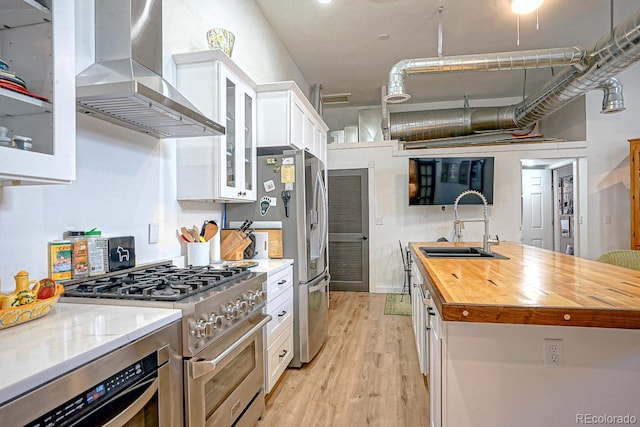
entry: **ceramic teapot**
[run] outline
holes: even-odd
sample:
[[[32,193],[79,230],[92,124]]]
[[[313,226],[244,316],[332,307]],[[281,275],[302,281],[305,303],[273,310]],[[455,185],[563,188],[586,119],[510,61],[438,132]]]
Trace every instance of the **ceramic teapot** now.
[[[1,308],[4,309],[32,303],[36,301],[37,295],[39,290],[40,284],[39,282],[35,280],[29,281],[28,272],[20,270],[14,278],[16,283],[16,290],[11,294],[2,296],[2,303]]]

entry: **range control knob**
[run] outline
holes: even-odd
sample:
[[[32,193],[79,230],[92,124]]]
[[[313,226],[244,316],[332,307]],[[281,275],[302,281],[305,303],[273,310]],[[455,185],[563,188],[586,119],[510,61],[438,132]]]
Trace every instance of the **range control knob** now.
[[[259,289],[255,291],[255,297],[256,303],[259,303],[265,300],[266,298],[266,292],[260,289]]]
[[[224,325],[224,316],[217,315],[214,313],[210,313],[208,317],[208,322],[213,323],[211,324],[215,327],[213,328],[221,329]]]
[[[198,320],[194,326],[190,331],[190,335],[194,336],[197,338],[201,338],[204,336],[205,330],[205,322],[202,320]]]
[[[243,295],[244,300],[248,302],[248,303],[252,308],[257,302],[255,293],[252,291],[248,291],[247,293]]]
[[[225,317],[230,320],[234,319],[238,317],[240,312],[238,307],[237,307],[235,303],[229,302],[231,303],[228,303],[224,310],[226,311]]]
[[[215,313],[210,313],[206,319],[203,323],[204,327],[204,332],[205,336],[210,337],[214,335],[216,329],[222,329],[224,322],[224,317],[216,315]]]
[[[237,309],[240,315],[244,315],[245,314],[249,311],[250,307],[249,303],[246,301],[241,299],[237,299],[234,305]]]

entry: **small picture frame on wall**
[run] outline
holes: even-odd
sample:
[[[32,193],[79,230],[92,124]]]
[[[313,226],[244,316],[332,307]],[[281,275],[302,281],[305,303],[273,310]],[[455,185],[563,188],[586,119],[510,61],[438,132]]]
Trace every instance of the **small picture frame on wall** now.
[[[566,244],[565,250],[565,254],[570,255],[574,255],[574,246],[571,244]]]
[[[570,223],[570,219],[568,218],[564,218],[560,220],[561,230],[561,236],[564,237],[571,237]]]

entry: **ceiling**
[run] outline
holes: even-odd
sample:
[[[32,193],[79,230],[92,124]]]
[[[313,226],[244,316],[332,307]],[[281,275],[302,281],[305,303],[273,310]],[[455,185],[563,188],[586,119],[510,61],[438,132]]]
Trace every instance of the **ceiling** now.
[[[323,95],[351,93],[349,104],[336,104],[335,107],[379,105],[381,101],[381,86],[386,85],[389,69],[401,59],[438,57],[439,20],[442,22],[442,56],[515,51],[559,47],[580,46],[589,50],[596,41],[610,31],[612,4],[614,26],[639,8],[638,0],[546,0],[539,10],[539,29],[536,31],[536,13],[520,17],[520,45],[517,44],[516,16],[510,11],[510,0],[335,0],[329,5],[320,4],[315,0],[255,0],[281,39],[309,84],[321,83]],[[474,72],[411,76],[407,78],[406,91],[413,96],[408,102],[462,101],[466,94],[472,107],[475,99],[520,97],[538,87],[552,75],[550,69],[520,71]],[[388,34],[388,39],[379,40],[380,34]]]

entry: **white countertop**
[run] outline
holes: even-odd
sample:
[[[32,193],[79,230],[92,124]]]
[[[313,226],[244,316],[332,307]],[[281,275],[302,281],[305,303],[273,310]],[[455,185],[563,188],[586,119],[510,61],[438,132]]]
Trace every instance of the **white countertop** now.
[[[250,268],[251,271],[260,272],[265,272],[269,274],[274,274],[280,271],[293,264],[293,259],[245,259],[247,260],[235,261],[223,261],[223,265],[232,265],[237,262],[239,263],[246,262],[258,262],[258,265]]]
[[[86,305],[63,303],[58,303],[46,316],[23,324],[0,330],[0,405],[7,401],[82,365],[152,332],[181,318],[181,311],[176,309],[96,305]]]

